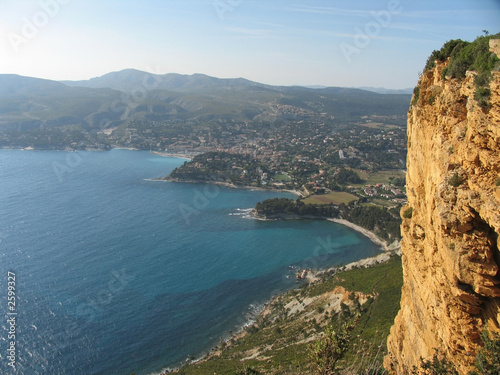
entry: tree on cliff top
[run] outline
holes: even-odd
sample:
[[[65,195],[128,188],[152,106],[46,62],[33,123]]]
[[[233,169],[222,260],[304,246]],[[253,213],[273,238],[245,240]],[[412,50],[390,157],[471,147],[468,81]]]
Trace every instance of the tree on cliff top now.
[[[493,35],[487,35],[476,38],[473,42],[469,42],[458,39],[446,42],[440,50],[434,50],[428,59],[425,68],[426,71],[435,67],[435,61],[439,61],[443,62],[450,58],[450,63],[445,74],[452,78],[465,78],[466,71],[471,70],[481,73],[490,72],[499,67],[499,58],[489,50],[489,39],[500,39],[500,33]]]

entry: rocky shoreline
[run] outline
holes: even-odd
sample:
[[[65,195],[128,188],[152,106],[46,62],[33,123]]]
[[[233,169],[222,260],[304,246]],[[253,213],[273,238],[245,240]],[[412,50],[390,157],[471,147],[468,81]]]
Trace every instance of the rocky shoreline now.
[[[298,269],[296,273],[297,281],[303,280],[306,284],[306,290],[313,287],[326,275],[332,276],[358,268],[366,268],[390,261],[392,257],[402,255],[398,252],[399,247],[392,248],[392,246],[377,256],[366,258],[352,262],[344,266],[334,267],[322,270]],[[222,339],[220,346],[203,355],[199,358],[186,362],[189,366],[209,361],[214,358],[222,356],[224,352],[230,351],[236,342],[248,335],[247,327],[257,324],[256,322],[269,315],[276,313],[276,302],[290,295],[290,291],[286,291],[273,297],[261,307],[260,311],[236,332]],[[182,367],[171,369],[165,369],[160,375],[179,373]],[[336,294],[337,289],[325,294],[335,298],[336,300],[340,300]],[[344,296],[341,300],[346,301],[346,297],[352,293],[342,288]]]
[[[295,277],[298,283],[303,281],[312,286],[326,274],[330,275],[358,268],[366,268],[374,266],[378,264],[387,262],[394,256],[401,256],[401,249],[399,241],[394,241],[391,245],[381,239],[374,233],[353,223],[343,219],[338,219],[318,217],[302,217],[295,215],[289,215],[286,217],[269,218],[259,217],[252,211],[255,218],[261,220],[273,220],[282,219],[286,220],[305,219],[328,220],[346,226],[363,234],[376,244],[381,246],[383,252],[375,256],[361,259],[342,266],[319,270],[303,269],[298,269],[295,273]],[[275,296],[262,306],[261,311],[246,324],[242,326],[240,330],[223,339],[225,347],[205,354],[199,358],[190,362],[192,364],[204,362],[221,355],[223,351],[227,350],[231,347],[231,343],[236,342],[247,335],[246,327],[261,317],[264,317],[272,312],[273,303],[281,298],[288,293],[288,291]],[[178,373],[179,368],[174,369],[168,369],[160,374],[163,375],[174,373]]]
[[[295,195],[303,198],[303,194],[299,191],[295,190],[283,189],[277,189],[269,187],[261,187],[242,185],[236,185],[231,183],[218,181],[208,180],[193,180],[172,178],[168,176],[165,177],[157,178],[156,181],[164,181],[180,183],[205,184],[217,185],[237,189],[242,189],[260,191],[283,192],[287,192]]]

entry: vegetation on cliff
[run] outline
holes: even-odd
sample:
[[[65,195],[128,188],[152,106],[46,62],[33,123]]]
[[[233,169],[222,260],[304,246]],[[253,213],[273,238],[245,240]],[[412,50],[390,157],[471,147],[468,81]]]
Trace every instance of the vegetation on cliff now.
[[[496,333],[491,334],[486,330],[481,333],[481,339],[484,345],[481,349],[476,357],[475,366],[475,370],[471,371],[468,375],[496,375],[500,374],[500,335]],[[458,375],[458,372],[453,364],[442,355],[436,347],[432,360],[428,360],[422,359],[421,367],[413,367],[412,375],[430,374],[435,375]]]
[[[409,203],[403,207],[402,240],[403,265],[405,270],[400,313],[396,318],[388,340],[389,353],[385,363],[387,369],[395,373],[410,373],[413,367],[423,367],[416,373],[449,374],[467,375],[473,370],[480,374],[499,374],[500,369],[492,367],[477,355],[493,345],[480,333],[487,329],[493,334],[499,327],[500,291],[499,218],[500,191],[497,184],[500,168],[500,70],[500,34],[483,36],[470,43],[459,40],[448,41],[440,50],[433,52],[419,81],[408,114],[407,194]],[[440,351],[433,357],[434,349]]]
[[[486,109],[490,107],[489,100],[491,93],[489,86],[492,77],[491,72],[500,68],[500,60],[495,53],[491,52],[489,46],[490,39],[496,39],[500,38],[500,33],[492,35],[485,31],[486,36],[481,36],[472,42],[464,41],[460,39],[452,40],[448,41],[440,50],[434,50],[428,59],[425,68],[425,72],[435,67],[437,61],[444,62],[449,59],[449,64],[442,72],[442,79],[452,78],[461,79],[465,78],[467,71],[473,71],[478,72],[474,80],[475,88],[474,100],[477,100],[481,108]]]
[[[225,375],[248,374],[287,374],[291,375],[339,373],[372,374],[383,374],[382,360],[386,350],[385,342],[392,322],[398,310],[402,281],[401,261],[399,257],[395,257],[387,262],[367,268],[356,268],[350,271],[340,272],[333,271],[318,275],[319,279],[311,284],[306,284],[281,296],[276,297],[265,310],[243,333],[223,341],[203,360],[185,365],[175,372],[186,375],[211,374]]]
[[[444,62],[450,57],[449,65],[442,74],[442,77],[448,77],[461,79],[465,77],[467,71],[470,70],[480,73],[489,73],[493,70],[498,68],[500,60],[494,53],[490,52],[489,45],[489,39],[500,39],[500,33],[497,34],[481,36],[472,42],[464,41],[460,39],[451,40],[445,43],[440,50],[434,50],[426,62],[425,71],[429,70],[435,67],[436,61]]]

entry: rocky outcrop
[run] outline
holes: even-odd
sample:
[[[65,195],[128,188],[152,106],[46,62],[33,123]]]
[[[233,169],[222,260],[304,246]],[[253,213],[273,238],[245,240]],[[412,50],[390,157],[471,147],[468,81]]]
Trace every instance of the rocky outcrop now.
[[[442,72],[449,62],[438,63],[435,67],[423,73],[408,113],[407,206],[402,209],[402,244],[404,275],[401,308],[388,340],[389,353],[385,361],[386,368],[393,373],[408,374],[413,367],[421,365],[421,358],[430,359],[436,350],[453,362],[461,375],[471,370],[480,345],[481,330],[499,331],[500,315],[500,254],[499,250],[500,216],[500,118],[500,71],[492,72],[490,107],[481,107],[475,99],[474,72],[468,72],[464,79],[443,79]],[[497,41],[490,44],[493,50],[500,45]]]

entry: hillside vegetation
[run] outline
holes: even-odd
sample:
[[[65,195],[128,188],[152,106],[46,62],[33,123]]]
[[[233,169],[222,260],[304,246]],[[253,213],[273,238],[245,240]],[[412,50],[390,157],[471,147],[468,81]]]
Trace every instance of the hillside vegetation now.
[[[382,361],[386,351],[385,342],[394,318],[398,310],[402,278],[401,260],[398,256],[387,262],[368,268],[362,268],[344,272],[328,272],[318,275],[318,279],[309,285],[305,284],[300,287],[274,299],[254,323],[247,327],[243,333],[228,339],[212,350],[210,355],[200,362],[187,364],[178,370],[177,374],[194,375],[216,374],[221,375],[252,374],[320,374],[324,363],[321,358],[321,353],[329,336],[343,333],[344,345],[335,364],[336,371],[350,371],[357,374],[366,373],[375,374],[383,371]]]

